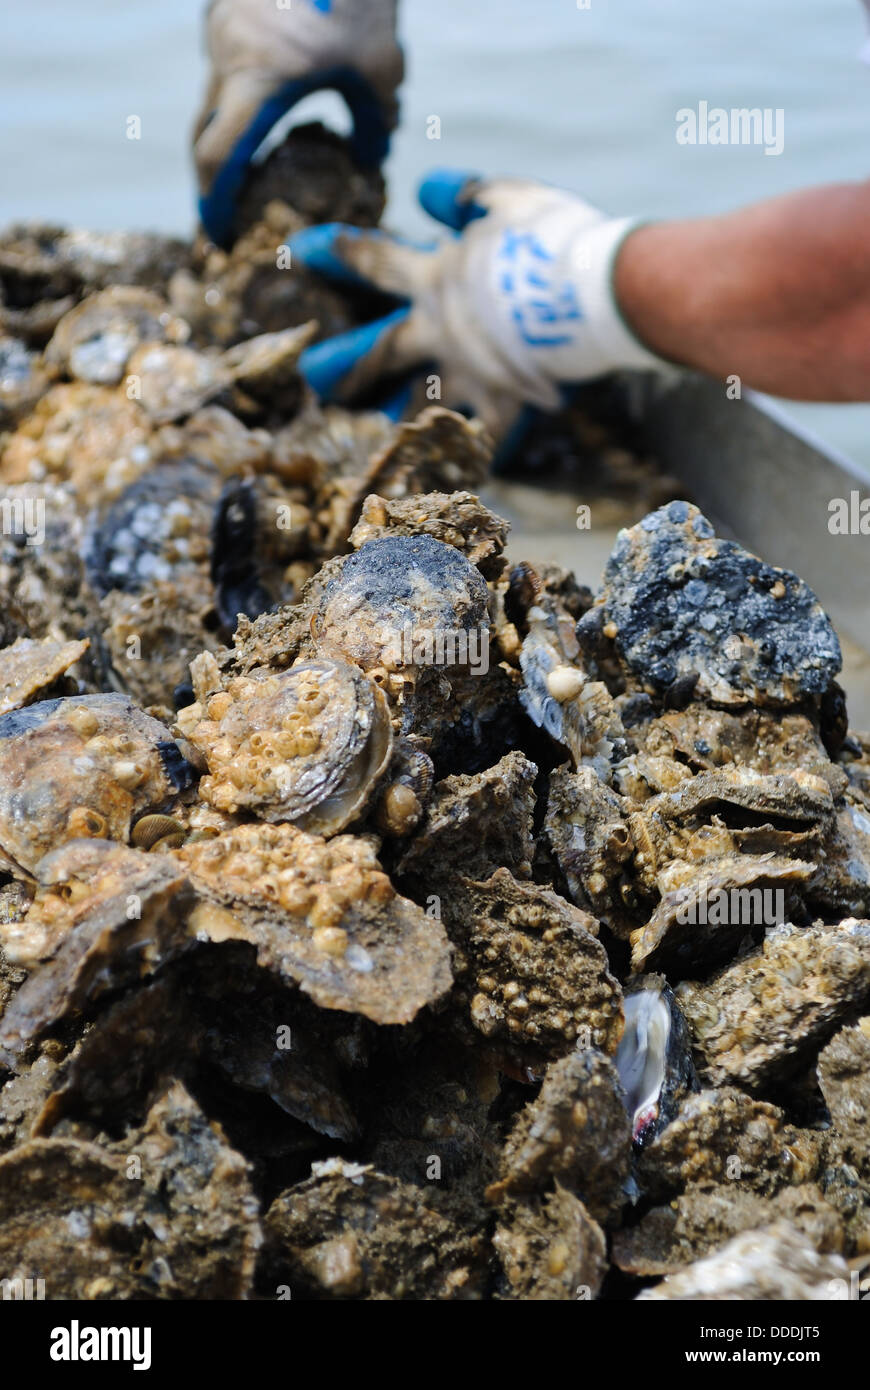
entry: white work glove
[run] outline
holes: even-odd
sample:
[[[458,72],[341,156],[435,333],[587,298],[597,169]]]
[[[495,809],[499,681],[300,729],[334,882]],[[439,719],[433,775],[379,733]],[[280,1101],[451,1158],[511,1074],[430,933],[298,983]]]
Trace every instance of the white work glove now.
[[[274,0],[212,0],[206,15],[207,48],[211,66],[209,85],[194,131],[194,152],[200,191],[200,213],[204,228],[219,245],[231,241],[236,201],[254,153],[276,123],[301,99],[316,90],[335,89],[345,97],[354,122],[353,147],[356,158],[363,167],[378,167],[388,152],[390,135],[398,120],[397,89],[403,78],[403,56],[396,37],[396,0],[290,0],[289,7]]]
[[[425,210],[461,234],[429,247],[417,247],[381,231],[363,231],[337,224],[308,228],[290,239],[291,257],[333,279],[373,284],[405,302],[391,315],[308,348],[300,360],[300,369],[321,398],[349,402],[370,391],[374,383],[434,363],[441,378],[441,400],[446,405],[472,409],[498,438],[506,433],[523,403],[553,411],[563,402],[562,387],[621,368],[658,368],[665,364],[635,338],[623,320],[614,296],[612,274],[617,252],[637,220],[610,218],[575,195],[536,183],[517,180],[482,181],[456,171],[439,171],[424,181],[419,196]]]

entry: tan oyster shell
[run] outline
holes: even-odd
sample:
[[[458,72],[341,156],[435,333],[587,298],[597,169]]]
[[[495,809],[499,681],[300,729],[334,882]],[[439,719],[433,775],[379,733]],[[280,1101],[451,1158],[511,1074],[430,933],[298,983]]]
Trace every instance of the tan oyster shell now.
[[[47,637],[40,640],[22,638],[0,652],[0,715],[28,704],[36,693],[50,686],[84,655],[90,645],[89,641],[66,641]]]
[[[146,341],[172,341],[182,344],[190,334],[187,324],[171,315],[167,303],[154,293],[134,286],[112,286],[85,299],[61,319],[45,351],[45,362],[63,369],[77,379],[95,384],[116,385],[121,382],[127,362],[136,348]]]
[[[85,836],[127,841],[132,816],[168,806],[177,794],[163,754],[179,755],[167,729],[119,695],[65,697],[3,715],[0,727],[0,864],[17,877],[32,875],[41,857],[70,840]]]
[[[17,1054],[44,1029],[103,993],[146,977],[188,945],[187,916],[192,900],[183,875],[167,856],[145,854],[105,840],[76,840],[45,857],[38,867],[39,884],[35,900],[23,922],[0,926],[5,950],[34,969],[5,1012],[0,1027],[0,1044],[6,1054]]]
[[[225,690],[211,696],[204,710],[196,705],[181,713],[178,722],[208,762],[209,774],[200,784],[200,795],[217,809],[231,814],[247,808],[269,822],[289,821],[320,834],[336,834],[360,814],[386,767],[392,750],[392,734],[385,700],[379,689],[356,668],[345,662],[324,659],[297,663],[290,671],[254,679],[232,679]],[[206,716],[193,723],[193,710]]]
[[[723,968],[707,982],[682,981],[675,994],[685,1015],[698,1054],[705,1064],[705,1078],[715,1086],[730,1084],[756,1090],[772,1077],[789,1074],[813,1045],[847,1018],[852,1010],[870,995],[870,922],[849,918],[833,926],[817,925],[802,929],[788,923],[769,932],[761,949],[744,956]]]
[[[368,839],[347,835],[325,840],[287,825],[245,825],[208,841],[189,845],[167,856],[186,868],[203,902],[191,919],[191,929],[203,938],[220,941],[235,937],[256,945],[258,962],[284,979],[298,983],[321,1008],[358,1012],[380,1023],[407,1023],[425,1005],[444,995],[451,983],[449,944],[442,924],[411,902],[397,894],[379,864]]]

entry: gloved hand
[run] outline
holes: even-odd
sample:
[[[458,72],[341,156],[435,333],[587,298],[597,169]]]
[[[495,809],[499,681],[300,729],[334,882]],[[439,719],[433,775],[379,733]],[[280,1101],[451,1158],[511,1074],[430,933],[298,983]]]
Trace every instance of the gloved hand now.
[[[321,398],[348,403],[378,380],[434,362],[441,377],[441,403],[470,408],[498,439],[511,427],[522,403],[554,411],[563,401],[560,387],[622,367],[661,367],[662,361],[635,339],[621,317],[612,289],[612,270],[620,245],[637,222],[610,218],[572,194],[532,182],[509,180],[485,182],[454,171],[440,171],[427,178],[419,193],[424,209],[461,235],[427,247],[415,246],[381,231],[364,231],[336,224],[308,228],[290,239],[291,254],[306,266],[338,280],[371,283],[405,301],[393,314],[306,349],[299,367]]]
[[[305,96],[316,90],[336,89],[344,96],[354,121],[353,151],[361,166],[378,166],[386,155],[398,116],[397,89],[403,77],[403,56],[396,37],[396,0],[291,0],[291,7],[280,7],[276,0],[212,0],[206,18],[207,46],[212,68],[207,93],[194,129],[194,151],[200,190],[200,215],[206,231],[217,244],[226,245],[231,235],[235,204],[253,154],[279,119]]]

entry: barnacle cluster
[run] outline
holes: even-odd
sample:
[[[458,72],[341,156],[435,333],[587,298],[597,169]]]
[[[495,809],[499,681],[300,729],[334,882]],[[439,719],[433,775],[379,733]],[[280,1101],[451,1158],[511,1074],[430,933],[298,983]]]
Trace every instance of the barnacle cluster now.
[[[365,318],[373,306],[275,264],[275,242],[311,219],[379,220],[381,180],[354,169],[341,140],[303,128],[251,178],[232,251],[147,237],[15,228],[0,240],[0,1082],[0,1262],[8,1278],[44,1278],[47,1298],[274,1298],[276,1287],[304,1299],[815,1298],[870,1252],[870,741],[847,728],[836,633],[803,581],[716,537],[708,520],[658,478],[646,516],[621,534],[596,596],[565,571],[507,554],[508,525],[477,497],[492,451],[480,425],[433,404],[398,425],[380,413],[317,406],[295,368],[305,343]],[[552,424],[523,447],[530,471],[543,468],[557,448]],[[621,489],[650,478],[630,455],[613,451]]]

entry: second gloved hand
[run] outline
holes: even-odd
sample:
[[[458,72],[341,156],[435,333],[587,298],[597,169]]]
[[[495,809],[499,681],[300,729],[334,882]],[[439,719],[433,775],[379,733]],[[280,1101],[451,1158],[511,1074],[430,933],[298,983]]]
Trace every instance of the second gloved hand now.
[[[385,379],[431,363],[441,378],[440,398],[445,405],[472,409],[498,439],[506,433],[524,403],[553,411],[562,401],[561,387],[623,367],[648,368],[664,364],[632,335],[622,318],[612,288],[613,265],[623,241],[638,223],[631,219],[612,219],[572,194],[537,183],[510,179],[484,182],[466,174],[444,171],[429,176],[419,194],[425,209],[460,235],[428,247],[415,246],[381,231],[363,231],[335,224],[306,229],[290,241],[291,254],[310,268],[334,279],[372,284],[403,301],[392,315],[306,349],[299,365],[322,399],[350,402]]]
[[[397,90],[403,75],[403,56],[396,37],[396,0],[296,0],[281,5],[274,0],[211,0],[206,19],[207,46],[211,65],[209,85],[194,131],[194,149],[200,192],[200,215],[206,231],[220,246],[232,242],[235,204],[255,152],[277,122],[306,95],[322,89],[335,89],[344,96],[353,118],[352,150],[361,166],[376,167],[384,160],[398,115]]]

